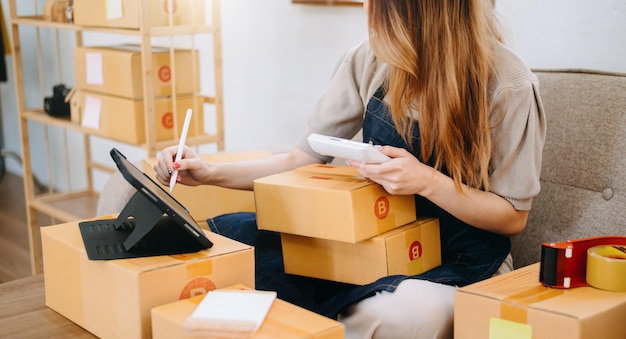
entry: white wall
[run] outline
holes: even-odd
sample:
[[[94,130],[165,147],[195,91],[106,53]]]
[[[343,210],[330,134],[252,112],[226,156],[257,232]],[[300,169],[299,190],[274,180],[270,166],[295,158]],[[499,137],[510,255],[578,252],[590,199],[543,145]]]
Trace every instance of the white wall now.
[[[328,80],[339,57],[346,50],[367,37],[366,18],[362,9],[357,7],[336,7],[293,5],[290,0],[222,0],[226,151],[260,150],[280,151],[288,149],[304,129],[309,111]],[[497,8],[508,28],[507,37],[512,47],[534,68],[589,68],[626,73],[626,44],[622,35],[626,30],[626,2],[619,0],[607,0],[596,2],[581,0],[497,0]],[[20,154],[14,86],[10,69],[11,81],[0,85],[5,149]],[[141,151],[130,147],[97,140],[94,147],[94,153],[107,162],[109,147],[115,146],[130,154],[129,158],[138,161],[144,155]],[[51,181],[63,181],[68,167],[61,161],[55,163],[57,170]],[[46,181],[45,164],[37,152],[36,172]],[[20,163],[7,158],[8,170],[14,173],[21,173]],[[40,89],[28,90],[30,100],[40,101]],[[71,175],[73,188],[81,185],[81,174]],[[62,137],[54,135],[50,144],[62,143]],[[202,70],[204,81],[210,81],[211,72]],[[97,188],[102,185],[107,176],[98,177]],[[85,40],[100,41],[103,37],[95,35]],[[2,0],[4,11],[8,15],[7,0]],[[52,145],[53,152],[62,151],[63,147]],[[73,76],[72,71],[64,67],[64,71]],[[36,141],[30,144],[44,144],[43,140]],[[51,84],[47,84],[45,90],[51,90]],[[11,57],[6,60],[11,67]]]
[[[626,39],[623,34],[626,30],[626,1],[616,0],[589,1],[584,0],[496,0],[497,8],[508,28],[508,36],[510,44],[527,62],[532,68],[585,68],[609,71],[626,72]]]
[[[367,38],[366,17],[361,7],[337,7],[294,5],[288,0],[261,1],[257,0],[222,0],[223,16],[224,81],[226,118],[226,147],[231,150],[244,150],[252,148],[274,150],[288,149],[304,129],[308,113],[328,81],[341,54],[351,47]]]

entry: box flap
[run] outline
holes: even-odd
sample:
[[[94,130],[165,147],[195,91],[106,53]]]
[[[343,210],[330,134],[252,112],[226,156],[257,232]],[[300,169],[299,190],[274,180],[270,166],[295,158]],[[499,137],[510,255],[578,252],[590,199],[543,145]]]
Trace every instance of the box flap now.
[[[359,189],[374,184],[374,182],[361,176],[356,169],[348,166],[338,166],[318,164],[313,164],[290,171],[280,173],[255,180],[255,183],[298,187],[301,188],[310,188],[322,190],[329,190],[350,191]]]

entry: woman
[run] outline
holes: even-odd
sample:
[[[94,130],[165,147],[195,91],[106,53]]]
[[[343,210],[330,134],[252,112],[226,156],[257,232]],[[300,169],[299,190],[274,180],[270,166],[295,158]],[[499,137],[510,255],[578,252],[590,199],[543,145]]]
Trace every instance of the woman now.
[[[525,228],[533,197],[538,194],[542,152],[545,135],[545,118],[539,96],[536,78],[521,60],[502,44],[491,0],[365,0],[370,34],[369,40],[348,52],[313,111],[304,134],[290,153],[273,155],[259,160],[231,163],[204,163],[190,148],[185,148],[182,160],[173,164],[176,147],[167,148],[155,168],[159,182],[167,185],[172,169],[179,169],[178,182],[187,185],[211,184],[240,189],[252,189],[253,179],[315,163],[323,163],[331,160],[312,151],[305,139],[311,132],[352,139],[362,128],[363,141],[373,143],[392,160],[379,165],[347,161],[363,175],[380,184],[391,194],[414,194],[418,214],[439,217],[441,230],[442,265],[421,275],[384,277],[366,286],[348,286],[281,274],[280,243],[275,234],[256,230],[254,214],[233,214],[210,219],[211,230],[257,246],[257,288],[278,290],[280,297],[329,316],[335,316],[346,325],[347,338],[417,338],[452,337],[454,289],[511,270],[510,238]]]

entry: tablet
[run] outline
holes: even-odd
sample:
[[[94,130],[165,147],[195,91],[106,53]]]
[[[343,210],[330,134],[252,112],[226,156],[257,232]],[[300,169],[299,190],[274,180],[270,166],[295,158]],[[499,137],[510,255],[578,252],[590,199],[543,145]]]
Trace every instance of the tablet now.
[[[96,260],[103,260],[144,256],[189,253],[212,247],[212,243],[185,207],[181,204],[156,182],[132,164],[118,149],[114,148],[110,152],[111,156],[122,175],[137,191],[128,202],[116,219],[85,221],[79,224],[89,259]]]

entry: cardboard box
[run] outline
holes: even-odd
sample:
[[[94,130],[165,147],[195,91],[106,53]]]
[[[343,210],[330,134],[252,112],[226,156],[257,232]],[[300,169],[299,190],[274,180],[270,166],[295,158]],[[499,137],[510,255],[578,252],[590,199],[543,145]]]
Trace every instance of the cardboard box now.
[[[362,285],[370,283],[381,277],[395,274],[410,275],[419,274],[441,265],[441,256],[439,226],[439,220],[435,218],[419,218],[417,221],[354,244],[344,242],[320,239],[281,233],[282,248],[285,272],[293,274],[347,283]]]
[[[344,325],[340,323],[279,299],[276,299],[267,314],[264,322],[252,338],[257,339],[279,339],[286,338],[293,339],[300,338],[343,339],[345,330]],[[205,296],[203,295],[152,308],[152,327],[153,339],[190,338],[198,338],[183,335],[183,323],[193,312]],[[228,288],[250,289],[240,284]]]
[[[183,255],[160,256],[103,261],[92,261],[88,259],[77,222],[41,227],[42,239],[46,305],[100,338],[151,338],[150,311],[153,307],[198,295],[217,288],[221,288],[240,283],[254,287],[254,251],[252,247],[209,232],[205,232],[214,245],[211,249]]]
[[[610,339],[626,338],[626,323],[623,319],[626,312],[626,293],[605,291],[591,287],[582,287],[567,289],[555,289],[543,286],[539,281],[539,272],[540,264],[536,263],[502,275],[458,289],[455,296],[455,304],[454,329],[456,338],[517,338],[550,339],[557,338],[580,339],[593,339],[597,338]]]
[[[86,128],[94,129],[93,133],[111,139],[135,145],[146,143],[146,126],[143,100],[135,100],[80,90],[76,90],[70,100],[71,119],[80,123]],[[155,112],[155,128],[157,141],[173,140],[175,135],[174,128],[173,102],[171,98],[158,98],[154,100]],[[201,105],[195,105],[193,96],[181,96],[176,99],[177,109],[178,129],[181,129],[184,123],[187,108],[202,107]],[[204,134],[204,118],[202,110],[198,111],[194,110],[187,136],[195,136]]]
[[[262,229],[316,238],[354,243],[365,240],[416,220],[415,204],[413,195],[392,195],[386,192],[383,187],[363,177],[354,169],[348,166],[319,165],[315,164],[299,168],[294,170],[254,180],[254,187],[258,228]]]
[[[237,212],[255,212],[254,193],[251,191],[231,189],[210,185],[192,186],[176,185],[170,194],[184,206],[196,220],[204,220],[222,214]],[[225,162],[254,159],[270,155],[272,153],[265,151],[259,151],[255,152],[227,153],[224,152],[206,155],[201,155],[202,159],[208,162]],[[157,162],[156,157],[142,160],[142,171],[151,178],[155,178],[154,166]]]
[[[166,0],[73,0],[74,13],[74,21],[76,25],[96,27],[111,27],[137,29],[141,26],[142,20],[145,21],[145,27],[165,26],[169,25],[170,12],[173,25],[202,25],[205,21],[205,15],[204,0],[172,0],[171,8]],[[142,13],[142,5],[147,2],[148,9],[147,13]]]
[[[68,5],[68,0],[47,0],[44,5],[43,16],[44,20],[67,23],[68,22],[68,18],[66,14],[66,8]]]
[[[142,99],[144,95],[142,60],[140,45],[117,45],[113,46],[83,47],[79,46],[74,49],[76,81],[76,87],[84,90],[133,99]],[[199,91],[199,70],[198,51],[185,50],[179,49],[174,50],[174,63],[173,70],[169,49],[161,47],[151,47],[152,72],[151,81],[155,97],[169,96],[174,92],[172,80],[175,71],[175,90],[178,95],[190,95]]]

